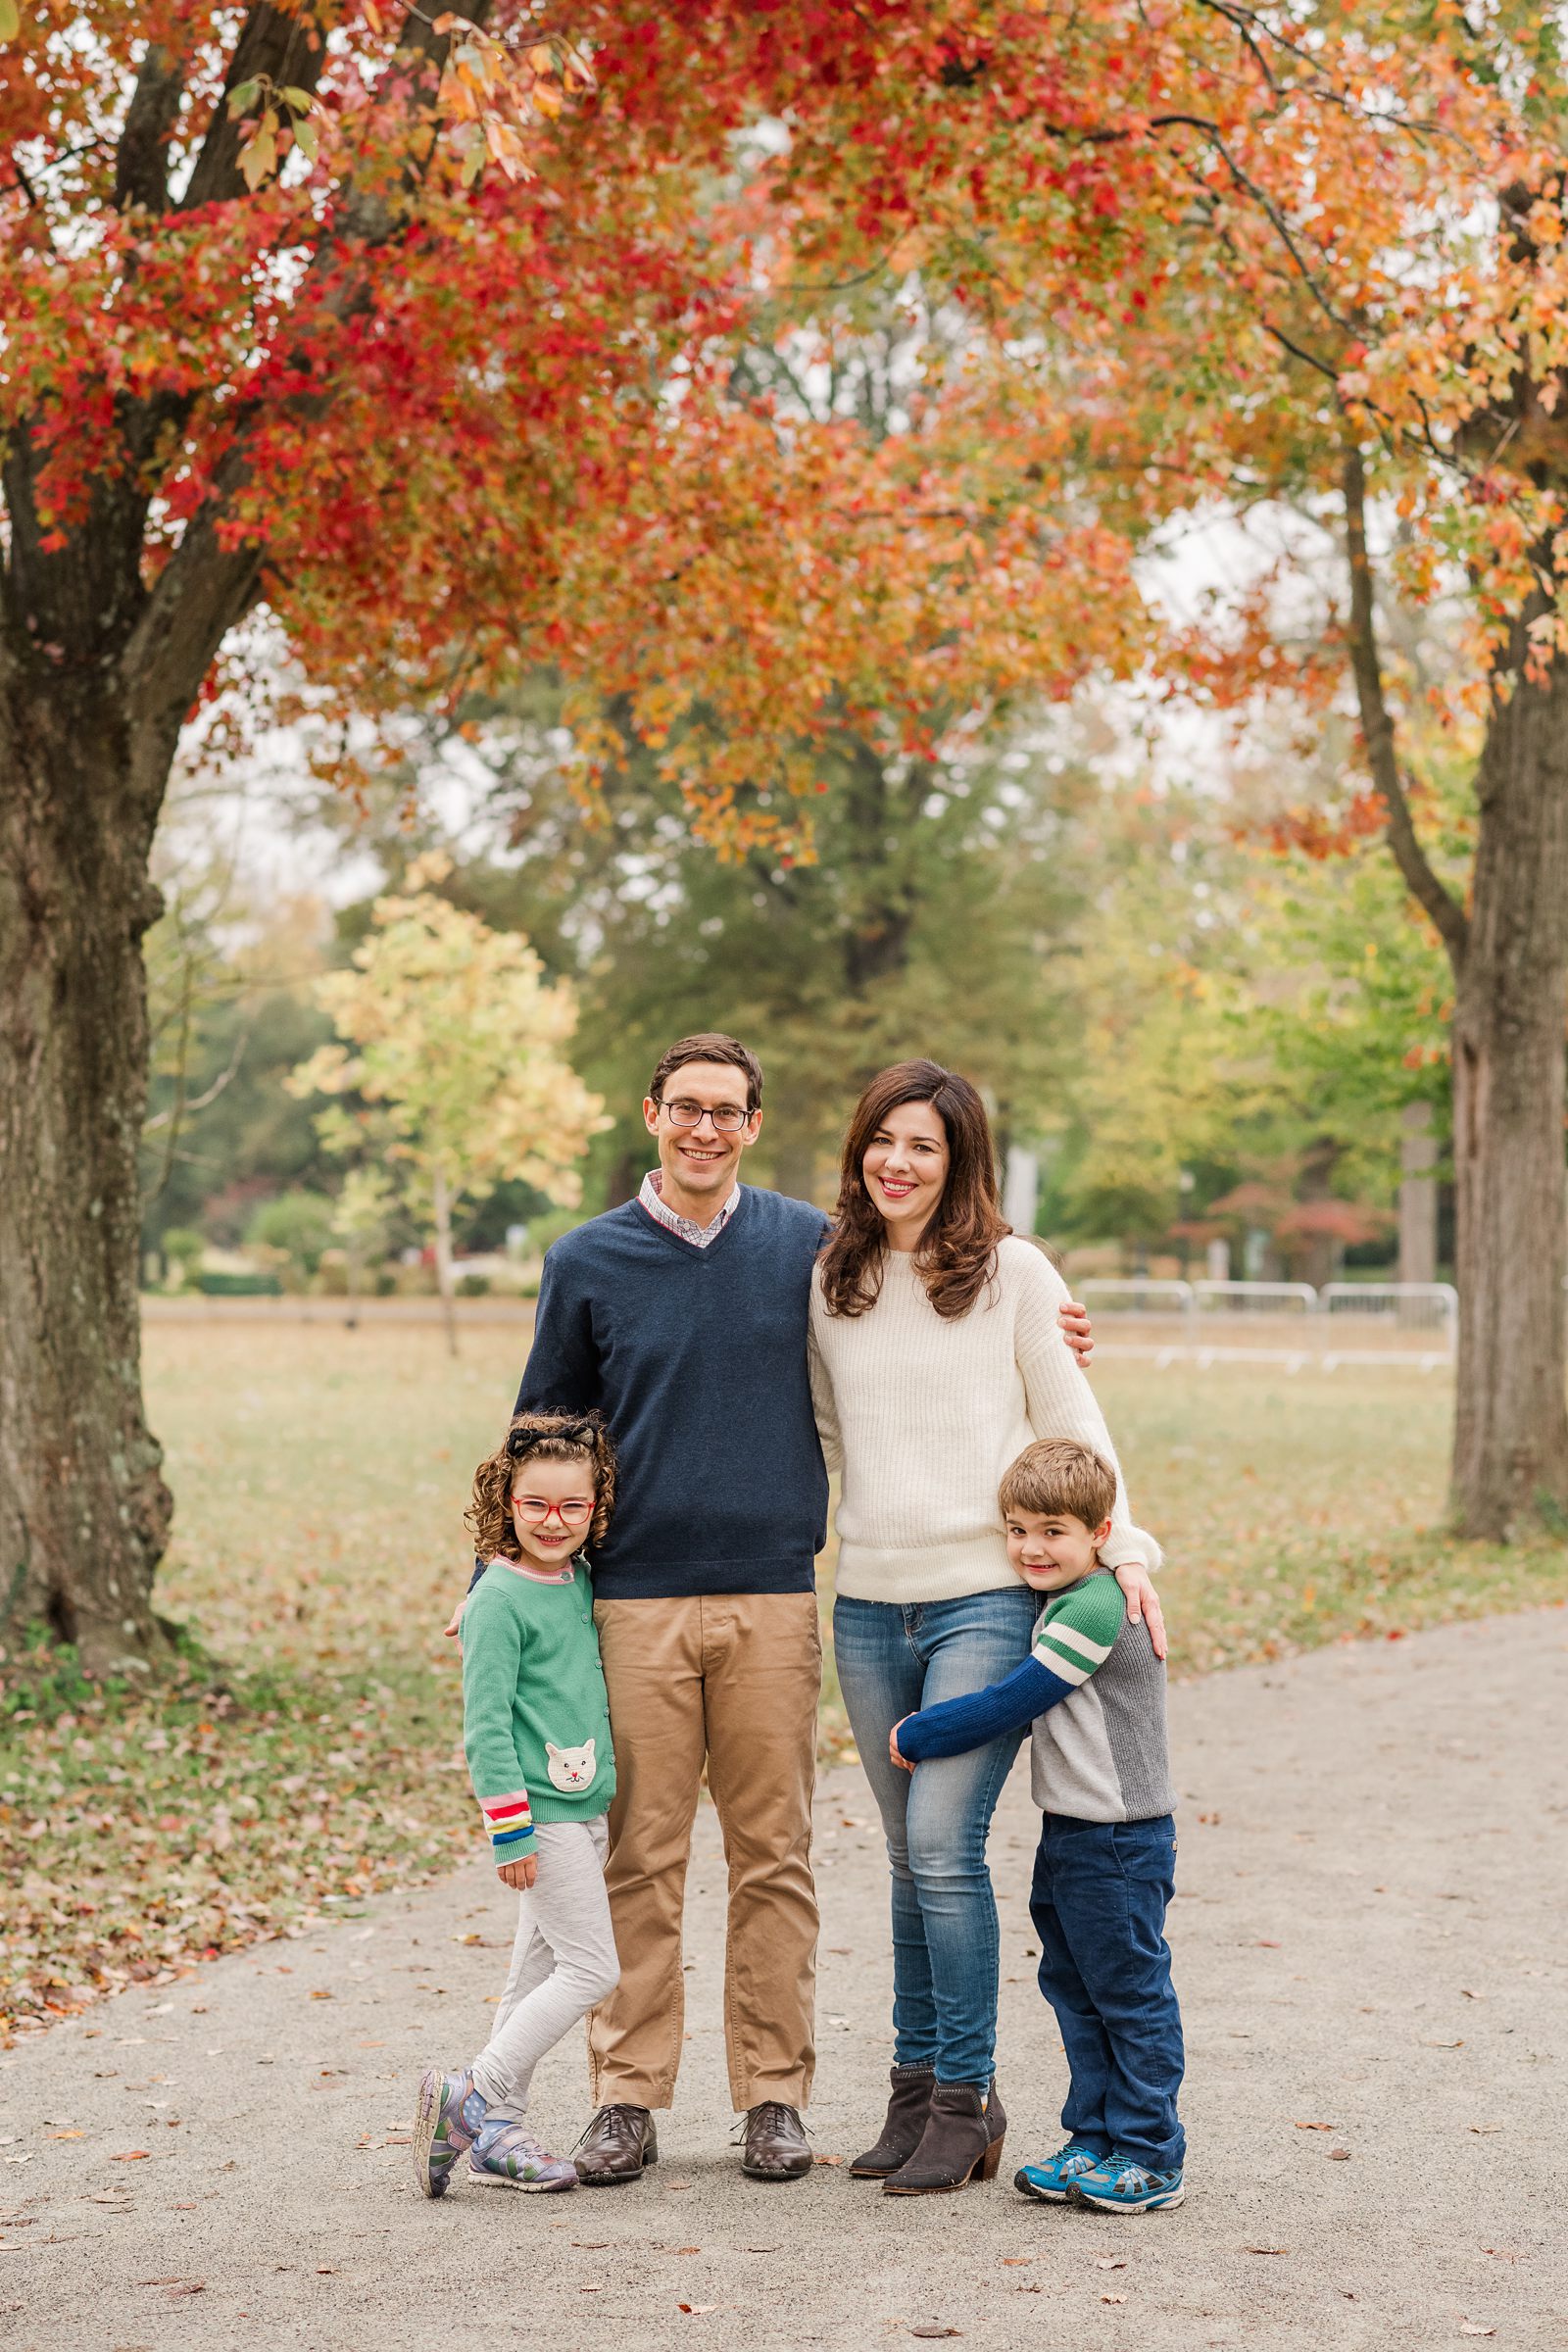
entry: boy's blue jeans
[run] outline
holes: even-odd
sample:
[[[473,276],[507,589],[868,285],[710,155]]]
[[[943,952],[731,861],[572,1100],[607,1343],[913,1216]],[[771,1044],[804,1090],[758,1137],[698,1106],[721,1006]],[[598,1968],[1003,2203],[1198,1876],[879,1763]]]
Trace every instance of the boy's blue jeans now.
[[[1021,1584],[949,1601],[902,1604],[838,1597],[833,1615],[838,1678],[861,1761],[880,1811],[892,1871],[895,2057],[900,2065],[933,2065],[939,2082],[988,2085],[994,2073],[999,1965],[998,1918],[984,1851],[992,1813],[1023,1736],[1021,1732],[959,1756],[923,1762],[913,1776],[891,1763],[887,1740],[893,1725],[922,1706],[973,1692],[1012,1672],[1027,1655],[1039,1598]]]
[[[1104,2155],[1114,2148],[1154,2172],[1182,2165],[1186,2140],[1177,2113],[1177,2095],[1184,2072],[1184,2043],[1163,1926],[1173,1887],[1175,1836],[1172,1816],[1111,1825],[1047,1813],[1035,1861],[1030,1909],[1041,1946],[1039,1984],[1058,2022],[1071,2081],[1060,2121],[1072,2137]]]

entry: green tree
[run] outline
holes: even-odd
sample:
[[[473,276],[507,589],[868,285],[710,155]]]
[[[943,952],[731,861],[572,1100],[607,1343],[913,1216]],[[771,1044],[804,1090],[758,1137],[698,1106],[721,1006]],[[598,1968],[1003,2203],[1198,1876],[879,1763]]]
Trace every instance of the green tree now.
[[[376,901],[369,936],[356,950],[350,969],[325,975],[316,992],[342,1041],[322,1047],[288,1081],[295,1094],[338,1097],[318,1118],[324,1144],[342,1157],[359,1157],[384,1131],[416,1203],[428,1208],[450,1349],[458,1351],[453,1303],[452,1220],[458,1202],[484,1199],[505,1177],[520,1178],[564,1206],[581,1198],[578,1163],[600,1121],[601,1105],[564,1057],[578,1015],[570,983],[546,980],[540,959],[523,937],[492,930],[427,887],[445,878],[448,860],[426,858],[410,870],[404,890]]]

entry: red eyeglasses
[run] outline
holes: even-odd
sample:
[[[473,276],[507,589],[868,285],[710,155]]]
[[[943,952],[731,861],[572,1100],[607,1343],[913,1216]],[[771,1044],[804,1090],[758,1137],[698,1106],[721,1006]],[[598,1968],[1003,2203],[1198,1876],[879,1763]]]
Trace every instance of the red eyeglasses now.
[[[573,1528],[585,1525],[592,1516],[595,1504],[593,1499],[569,1499],[564,1502],[549,1502],[537,1497],[521,1497],[514,1494],[511,1497],[512,1508],[518,1518],[531,1527],[545,1525],[553,1514],[558,1516],[564,1527]]]

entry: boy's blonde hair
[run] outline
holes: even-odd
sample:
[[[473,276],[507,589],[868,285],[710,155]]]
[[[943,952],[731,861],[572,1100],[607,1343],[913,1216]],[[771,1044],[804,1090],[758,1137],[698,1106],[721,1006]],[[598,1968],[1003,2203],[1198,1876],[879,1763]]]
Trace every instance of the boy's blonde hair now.
[[[612,1444],[597,1410],[581,1414],[544,1412],[515,1414],[501,1447],[479,1464],[475,1472],[472,1502],[464,1519],[479,1558],[520,1558],[521,1550],[510,1509],[517,1464],[527,1459],[583,1460],[590,1468],[597,1503],[585,1540],[603,1541],[615,1501],[616,1464]]]
[[[1022,1451],[1004,1472],[998,1496],[1004,1513],[1024,1511],[1045,1516],[1072,1516],[1094,1531],[1112,1514],[1116,1490],[1115,1472],[1096,1450],[1076,1441],[1037,1441]]]

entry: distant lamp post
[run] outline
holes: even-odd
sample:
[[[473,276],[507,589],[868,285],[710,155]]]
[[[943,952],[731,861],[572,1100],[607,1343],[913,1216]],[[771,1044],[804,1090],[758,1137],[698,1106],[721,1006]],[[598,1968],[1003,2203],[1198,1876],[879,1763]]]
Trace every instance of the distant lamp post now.
[[[1188,1220],[1187,1214],[1190,1198],[1196,1187],[1196,1175],[1190,1168],[1182,1167],[1178,1175],[1178,1188],[1181,1198],[1182,1217],[1181,1221],[1185,1229]],[[1184,1281],[1189,1278],[1191,1238],[1187,1231],[1183,1230],[1181,1237],[1181,1274]]]

